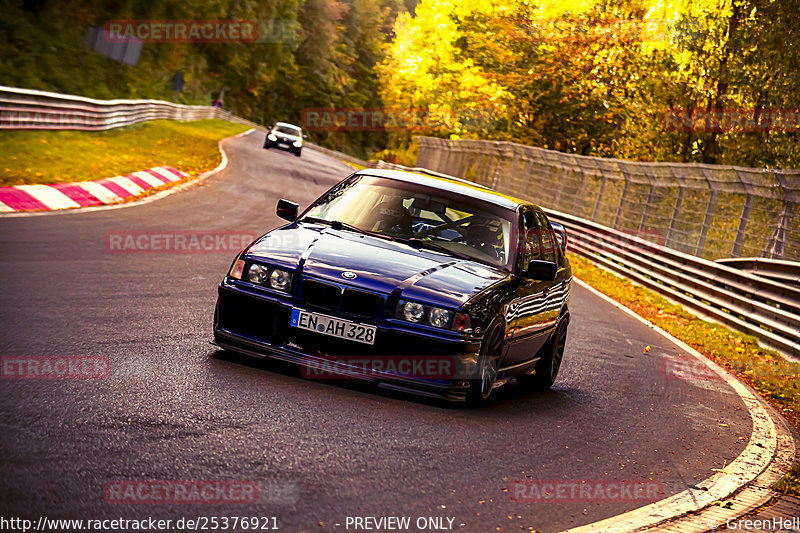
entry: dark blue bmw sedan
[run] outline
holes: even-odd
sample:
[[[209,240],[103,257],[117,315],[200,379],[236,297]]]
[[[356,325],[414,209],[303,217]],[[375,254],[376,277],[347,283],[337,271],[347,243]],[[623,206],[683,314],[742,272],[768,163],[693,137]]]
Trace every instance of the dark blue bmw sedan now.
[[[364,169],[342,180],[299,215],[297,204],[280,199],[276,212],[289,223],[258,238],[237,256],[219,288],[214,323],[214,344],[224,349],[300,364],[306,377],[367,379],[381,386],[483,405],[494,389],[513,379],[534,389],[548,389],[556,379],[563,357],[569,319],[571,269],[565,254],[567,236],[562,226],[551,224],[543,211],[533,204],[464,181],[393,170]]]

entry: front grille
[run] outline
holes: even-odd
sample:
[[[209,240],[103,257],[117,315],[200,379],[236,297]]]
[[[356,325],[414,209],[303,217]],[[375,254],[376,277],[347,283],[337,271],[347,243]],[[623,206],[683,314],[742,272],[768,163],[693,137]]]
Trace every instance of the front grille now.
[[[289,318],[289,313],[279,305],[268,302],[246,295],[226,291],[220,295],[219,306],[219,327],[246,336],[259,338],[277,344],[282,343],[288,328]]]
[[[376,316],[380,311],[384,302],[383,298],[379,295],[354,289],[346,289],[342,297],[340,310],[343,313],[366,318],[371,318]]]
[[[326,283],[308,279],[303,282],[302,292],[304,303],[311,307],[333,312],[337,309],[341,295],[341,291],[339,287]]]

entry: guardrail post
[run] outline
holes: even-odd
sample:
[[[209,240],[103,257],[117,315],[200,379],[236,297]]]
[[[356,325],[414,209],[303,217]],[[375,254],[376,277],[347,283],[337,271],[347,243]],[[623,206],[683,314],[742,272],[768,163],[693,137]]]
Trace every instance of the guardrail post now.
[[[780,184],[785,192],[784,207],[780,221],[772,235],[769,243],[763,254],[764,257],[777,258],[785,259],[787,254],[790,231],[790,219],[795,207],[793,200],[793,195],[795,191],[791,188],[788,178],[784,172],[776,171],[775,174]]]
[[[454,149],[452,141],[446,138],[443,148],[445,151],[445,155],[442,172],[446,174],[452,175],[452,169],[454,165],[454,161],[457,157],[457,153]]]
[[[731,257],[735,258],[740,256],[740,252],[744,237],[746,227],[752,206],[753,196],[752,194],[748,193],[739,224],[732,252],[731,253]]]
[[[427,138],[423,136],[415,136],[414,139],[416,139],[418,143],[418,149],[416,159],[414,165],[415,167],[424,168],[426,160],[426,153],[428,149],[427,142]]]
[[[786,200],[780,221],[772,235],[768,246],[762,257],[776,258],[785,259],[788,247],[789,223],[791,211],[793,210],[793,202]]]
[[[668,231],[665,241],[666,246],[673,247],[674,237],[678,218],[683,200],[685,189],[682,178],[678,178],[681,182],[679,188]]]
[[[649,173],[647,167],[643,167],[643,173],[649,180],[650,184],[647,201],[643,208],[641,221],[640,222],[639,229],[640,233],[645,232],[651,208],[653,206],[657,184],[657,178]]]
[[[608,179],[607,175],[603,171],[602,175],[602,179],[596,202],[594,208],[592,216],[592,220],[597,220],[603,196]]]
[[[491,185],[491,189],[499,190],[500,182],[509,161],[512,161],[512,153],[508,143],[503,142],[503,143],[497,145],[498,151],[497,163],[495,169]]]
[[[576,214],[578,209],[578,202],[582,199],[585,187],[586,179],[586,173],[583,167],[579,166],[581,177],[578,185],[576,191],[570,210],[574,214]]]
[[[620,199],[613,227],[615,229],[619,229],[619,225],[623,210],[626,198],[630,189],[631,181],[629,174],[624,169],[620,168],[625,180],[623,191]]]
[[[702,257],[704,249],[707,233],[711,225],[715,208],[718,191],[714,184],[716,183],[709,174],[709,170],[703,167],[703,173],[706,178],[708,184],[711,189],[711,193],[707,207],[705,216],[695,252],[695,256]]]
[[[562,164],[561,170],[557,178],[558,184],[555,188],[556,193],[555,194],[552,201],[552,207],[563,211],[562,203],[562,199],[567,181],[571,172],[573,171],[572,168],[576,167],[580,168],[579,164],[577,161],[577,156],[569,154],[570,165],[569,168],[566,164]]]

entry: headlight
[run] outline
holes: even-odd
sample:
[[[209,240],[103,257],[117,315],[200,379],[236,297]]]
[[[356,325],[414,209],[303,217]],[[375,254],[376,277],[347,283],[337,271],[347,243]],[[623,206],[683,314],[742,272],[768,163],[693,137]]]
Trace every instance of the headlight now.
[[[436,327],[440,327],[444,328],[448,326],[451,318],[452,313],[448,310],[437,308],[431,308],[428,320],[430,324]]]
[[[276,269],[271,272],[269,279],[269,283],[272,288],[283,291],[288,292],[291,284],[291,275],[289,272],[282,270]]]
[[[241,280],[243,273],[245,265],[245,261],[241,259],[237,259],[233,265],[229,273],[229,276],[234,279]]]
[[[269,133],[268,135],[268,139],[271,141],[276,141],[277,139],[277,138],[273,133]]]
[[[448,328],[455,312],[445,309],[426,306],[415,302],[401,301],[397,309],[397,318],[416,323],[425,323],[440,328]]]
[[[252,264],[248,270],[248,280],[253,283],[260,284],[265,284],[268,278],[269,273],[269,269],[267,267],[257,264]]]
[[[300,140],[298,140],[293,142],[293,146],[297,147],[301,147],[302,145],[302,141]]]
[[[413,322],[418,322],[422,320],[425,311],[425,307],[419,304],[411,302],[406,302],[403,306],[403,315],[406,320]]]

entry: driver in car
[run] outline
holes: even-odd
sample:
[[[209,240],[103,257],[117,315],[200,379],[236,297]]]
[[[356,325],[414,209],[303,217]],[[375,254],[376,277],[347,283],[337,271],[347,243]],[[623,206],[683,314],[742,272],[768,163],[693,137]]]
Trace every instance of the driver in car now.
[[[502,228],[499,222],[490,218],[474,216],[467,228],[465,239],[467,244],[486,254],[494,259],[505,260],[501,255],[504,248],[504,238]]]

